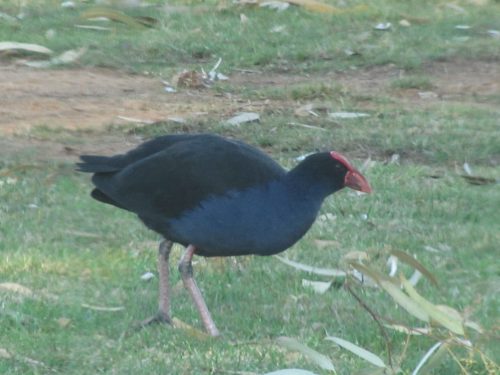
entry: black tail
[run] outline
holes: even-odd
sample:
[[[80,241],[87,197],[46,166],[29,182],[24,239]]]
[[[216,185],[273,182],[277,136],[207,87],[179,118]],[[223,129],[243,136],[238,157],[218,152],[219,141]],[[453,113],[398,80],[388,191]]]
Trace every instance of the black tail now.
[[[101,202],[112,205],[125,210],[129,210],[128,209],[114,200],[98,189],[97,188],[93,190],[92,189],[91,195],[93,198]]]
[[[115,172],[121,169],[117,164],[115,159],[111,157],[100,156],[88,155],[83,155],[79,158],[83,161],[76,164],[78,171],[90,173],[98,173]]]

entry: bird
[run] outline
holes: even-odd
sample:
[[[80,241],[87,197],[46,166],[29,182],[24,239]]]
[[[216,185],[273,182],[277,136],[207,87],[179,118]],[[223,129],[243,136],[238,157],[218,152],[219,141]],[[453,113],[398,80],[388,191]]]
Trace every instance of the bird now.
[[[174,242],[186,247],[178,266],[182,281],[191,296],[209,335],[216,336],[220,334],[193,275],[192,260],[194,256],[217,257],[256,255],[268,256],[282,252],[300,240],[313,224],[325,198],[345,187],[366,193],[373,191],[366,178],[340,153],[333,151],[317,152],[306,157],[290,170],[286,170],[264,152],[242,141],[208,133],[194,134],[183,133],[164,135],[148,140],[126,153],[112,156],[81,155],[77,167],[79,171],[93,174],[91,179],[94,187],[90,194],[96,200],[136,214],[147,227],[163,236],[158,252],[159,298],[157,314],[142,323],[146,325],[156,322],[170,323],[169,255]]]

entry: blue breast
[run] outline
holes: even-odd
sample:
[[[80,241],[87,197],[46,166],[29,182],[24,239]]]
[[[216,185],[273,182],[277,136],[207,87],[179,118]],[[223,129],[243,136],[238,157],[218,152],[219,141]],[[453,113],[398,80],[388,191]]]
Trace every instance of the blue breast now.
[[[169,220],[168,224],[170,237],[181,243],[188,243],[196,245],[198,255],[211,256],[245,255],[249,254],[270,255],[285,250],[299,240],[306,232],[314,222],[323,200],[323,196],[304,196],[280,181],[275,181],[267,185],[251,188],[241,191],[230,191],[222,196],[215,196],[204,200],[195,208],[186,212],[178,218]]]

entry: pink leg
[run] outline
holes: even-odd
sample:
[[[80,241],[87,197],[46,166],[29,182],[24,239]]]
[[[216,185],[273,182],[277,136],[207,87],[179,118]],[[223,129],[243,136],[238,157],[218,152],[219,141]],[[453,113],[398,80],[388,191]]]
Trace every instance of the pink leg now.
[[[189,292],[198,310],[205,328],[211,336],[219,336],[220,334],[213,320],[206,304],[200,290],[197,285],[193,277],[192,263],[191,262],[196,248],[192,245],[189,245],[186,250],[179,264],[179,271],[185,287]]]
[[[173,243],[167,240],[165,240],[160,243],[158,254],[159,291],[159,309],[157,314],[143,321],[140,325],[147,325],[153,323],[171,323],[170,314],[170,299],[169,276],[169,256]]]

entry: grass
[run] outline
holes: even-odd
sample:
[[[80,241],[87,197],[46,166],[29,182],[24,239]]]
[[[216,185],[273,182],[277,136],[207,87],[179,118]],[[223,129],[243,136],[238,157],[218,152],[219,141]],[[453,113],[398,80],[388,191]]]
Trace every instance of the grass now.
[[[198,11],[190,12],[183,11],[161,12],[155,7],[127,10],[128,14],[155,17],[160,22],[157,28],[139,31],[126,25],[112,24],[113,32],[83,31],[73,26],[77,24],[96,24],[80,17],[81,11],[39,4],[26,9],[30,22],[7,23],[0,27],[0,39],[43,44],[57,52],[88,45],[89,50],[82,60],[85,65],[106,66],[139,72],[150,71],[159,74],[170,74],[174,70],[208,64],[222,56],[225,69],[256,67],[273,71],[320,71],[333,65],[341,69],[351,66],[369,66],[393,63],[406,68],[416,68],[425,61],[453,57],[499,57],[498,46],[486,32],[496,24],[495,10],[498,10],[498,3],[487,6],[469,6],[464,13],[450,10],[445,3],[437,5],[431,1],[424,1],[417,4],[396,3],[379,0],[370,3],[369,10],[349,15],[331,16],[304,12],[297,7],[282,13],[249,7],[228,7],[216,13],[211,7],[198,6]],[[390,22],[394,25],[391,31],[379,32],[372,29],[378,22]],[[15,13],[20,9],[17,2],[6,3],[0,9]],[[412,28],[399,26],[398,21],[408,18],[413,22]],[[472,26],[469,31],[455,29],[456,24],[466,24]],[[272,33],[271,28],[282,25],[286,27],[284,32]],[[240,13],[246,14],[249,19],[248,24],[240,21]],[[47,38],[47,30],[54,30],[56,37]],[[352,56],[345,53],[346,48],[359,53]],[[353,1],[346,4],[352,6],[360,2]],[[50,5],[56,2],[44,1]]]
[[[101,130],[66,131],[40,126],[29,134],[32,139],[71,145],[97,141],[103,135],[150,137],[168,132],[209,131],[239,138],[265,149],[284,165],[292,166],[296,157],[310,151],[331,148],[347,153],[360,166],[369,155],[372,159],[364,171],[376,193],[360,197],[345,190],[326,200],[321,213],[333,213],[336,219],[316,223],[310,232],[284,256],[311,265],[335,268],[344,266],[343,256],[352,251],[365,251],[382,269],[391,248],[414,254],[439,279],[439,290],[422,280],[417,289],[432,302],[464,310],[488,332],[480,337],[471,336],[491,359],[500,356],[494,341],[498,336],[498,227],[500,192],[496,183],[474,186],[461,177],[463,162],[469,163],[477,175],[498,179],[500,154],[497,105],[498,95],[484,96],[480,99],[407,106],[393,93],[408,89],[433,90],[433,82],[421,68],[435,60],[471,57],[499,60],[498,42],[482,31],[495,27],[498,1],[484,6],[461,5],[468,11],[461,14],[435,2],[399,3],[377,0],[366,13],[340,16],[319,15],[296,8],[279,13],[261,9],[231,7],[221,12],[186,12],[163,14],[153,7],[126,12],[158,17],[160,26],[140,32],[115,23],[111,33],[92,33],[76,29],[79,11],[62,9],[51,1],[26,6],[30,22],[1,23],[0,40],[40,43],[58,52],[86,45],[90,49],[79,63],[85,67],[105,66],[137,73],[146,71],[162,77],[185,68],[210,67],[219,55],[224,58],[224,69],[245,68],[291,77],[312,74],[312,78],[291,84],[238,87],[230,83],[218,85],[214,91],[246,100],[268,100],[272,103],[263,109],[260,123],[231,127],[213,115],[186,125],[159,123],[146,127],[111,127]],[[89,177],[75,173],[69,160],[48,161],[25,150],[22,154],[1,155],[0,174],[0,283],[19,283],[33,292],[0,290],[0,374],[135,374],[139,373],[208,374],[264,373],[283,368],[305,368],[320,374],[326,373],[302,356],[275,345],[276,336],[291,336],[333,359],[339,374],[351,374],[367,366],[359,359],[324,339],[326,333],[344,338],[386,358],[386,345],[373,320],[343,288],[333,288],[321,296],[302,286],[302,279],[327,280],[290,269],[274,258],[196,259],[195,274],[223,336],[219,339],[201,338],[191,331],[158,326],[135,332],[134,324],[155,312],[157,301],[157,277],[147,283],[139,278],[147,271],[155,272],[157,235],[145,229],[134,216],[89,199]],[[334,82],[322,82],[321,77],[332,70],[368,69],[390,63],[410,73],[391,82],[387,91],[361,94]],[[419,326],[378,289],[355,288],[367,304],[379,314]],[[365,111],[369,117],[335,122],[325,115],[297,119],[293,111],[306,102],[317,102],[333,111]],[[177,276],[173,271],[173,315],[194,327],[200,327],[199,319]],[[401,371],[408,375],[435,340],[412,337]],[[477,357],[470,359],[463,353],[461,365],[470,373],[486,373]],[[394,354],[401,354],[406,336],[390,331]],[[449,358],[434,373],[457,374],[461,369]],[[372,31],[373,24],[389,20],[395,27],[389,32]],[[0,11],[16,13],[17,2],[0,4]],[[124,307],[118,311],[98,311],[85,306]],[[464,42],[464,31],[453,28],[458,24],[473,25]],[[276,25],[285,25],[286,34],[268,32]],[[402,17],[413,23],[409,29],[397,26]],[[239,20],[242,11],[251,21],[246,27]],[[53,28],[58,36],[49,40],[44,33]],[[400,155],[400,163],[387,162],[394,153]],[[361,55],[349,56],[342,51],[353,48]],[[326,248],[320,248],[317,239],[331,241]],[[182,249],[175,248],[173,263],[177,262]],[[317,128],[296,126],[301,121]]]

